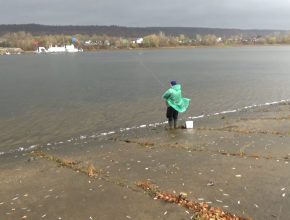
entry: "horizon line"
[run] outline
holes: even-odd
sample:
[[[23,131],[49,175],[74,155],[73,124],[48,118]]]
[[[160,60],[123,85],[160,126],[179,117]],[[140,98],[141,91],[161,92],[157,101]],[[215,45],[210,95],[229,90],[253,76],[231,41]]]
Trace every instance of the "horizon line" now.
[[[262,30],[269,31],[290,31],[290,30],[284,29],[286,30],[280,29],[259,29],[255,28],[247,29],[237,28],[233,28],[207,27],[197,27],[179,26],[151,26],[143,27],[131,26],[113,25],[92,25],[73,25],[69,24],[63,25],[64,24],[60,25],[55,24],[55,25],[50,24],[46,24],[28,23],[25,23],[21,24],[0,24],[0,26],[3,25],[30,25],[49,26],[56,26],[60,27],[65,26],[88,26],[86,27],[92,26],[111,27],[113,26],[127,28],[165,28],[191,28],[210,29],[214,29],[233,30],[259,30],[264,31]]]

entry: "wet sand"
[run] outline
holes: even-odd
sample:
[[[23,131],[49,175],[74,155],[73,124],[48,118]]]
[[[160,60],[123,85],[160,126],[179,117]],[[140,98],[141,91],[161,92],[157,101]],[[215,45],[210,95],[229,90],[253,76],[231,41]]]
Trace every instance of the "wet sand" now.
[[[290,141],[289,137],[290,127],[290,107],[289,103],[254,108],[238,112],[212,116],[194,120],[194,129],[176,129],[168,131],[162,126],[150,127],[118,133],[94,139],[77,139],[62,145],[51,145],[30,151],[0,155],[0,185],[1,189],[0,204],[0,211],[1,219],[19,219],[23,218],[32,219],[189,219],[194,215],[194,211],[177,204],[173,204],[151,197],[152,193],[137,186],[140,182],[148,180],[159,191],[178,194],[184,191],[187,195],[188,199],[215,207],[244,218],[261,219],[288,219],[290,202],[289,197],[289,188],[290,182],[289,173]]]

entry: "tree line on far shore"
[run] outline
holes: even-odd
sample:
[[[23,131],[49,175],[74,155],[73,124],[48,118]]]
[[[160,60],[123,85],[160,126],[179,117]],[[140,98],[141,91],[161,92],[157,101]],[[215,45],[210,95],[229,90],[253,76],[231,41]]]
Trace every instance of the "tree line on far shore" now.
[[[225,46],[248,45],[263,45],[290,44],[290,33],[285,33],[275,32],[264,37],[260,35],[254,38],[244,38],[240,35],[228,37],[218,37],[212,34],[202,35],[197,34],[194,38],[190,38],[181,33],[179,36],[166,36],[164,32],[160,31],[159,34],[155,34],[144,36],[142,43],[137,43],[135,38],[109,37],[105,35],[99,36],[97,34],[91,35],[85,35],[77,34],[72,36],[66,35],[43,35],[35,36],[30,33],[19,31],[20,32],[7,33],[0,37],[0,47],[7,48],[20,48],[24,51],[34,51],[39,46],[47,48],[51,45],[72,44],[72,38],[78,39],[79,41],[74,42],[76,47],[81,47],[85,50],[112,49],[146,48],[158,48],[190,46]]]

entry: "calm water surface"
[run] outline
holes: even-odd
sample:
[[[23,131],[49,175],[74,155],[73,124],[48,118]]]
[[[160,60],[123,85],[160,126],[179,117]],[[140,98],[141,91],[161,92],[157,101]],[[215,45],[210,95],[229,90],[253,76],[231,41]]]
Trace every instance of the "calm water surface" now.
[[[65,140],[83,135],[90,135],[119,130],[123,128],[166,121],[165,114],[166,107],[161,97],[168,87],[171,80],[175,80],[182,85],[183,96],[192,99],[190,106],[185,113],[180,114],[180,118],[184,119],[205,114],[212,114],[218,112],[237,109],[252,105],[289,99],[290,91],[290,46],[285,46],[273,47],[212,48],[187,49],[112,51],[89,52],[70,54],[39,54],[0,56],[0,152],[7,152],[12,149],[25,148],[37,144],[45,144],[51,142]]]

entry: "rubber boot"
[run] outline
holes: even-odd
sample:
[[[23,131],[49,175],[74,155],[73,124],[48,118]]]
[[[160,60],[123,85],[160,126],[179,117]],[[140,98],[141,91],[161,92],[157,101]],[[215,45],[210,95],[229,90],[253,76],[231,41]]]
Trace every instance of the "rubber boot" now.
[[[173,129],[173,121],[168,121],[168,126],[166,126],[166,129],[171,130],[169,129]]]
[[[176,119],[174,119],[174,128],[177,129],[178,127],[178,120]]]

